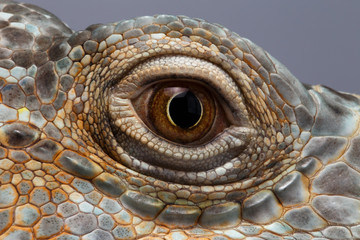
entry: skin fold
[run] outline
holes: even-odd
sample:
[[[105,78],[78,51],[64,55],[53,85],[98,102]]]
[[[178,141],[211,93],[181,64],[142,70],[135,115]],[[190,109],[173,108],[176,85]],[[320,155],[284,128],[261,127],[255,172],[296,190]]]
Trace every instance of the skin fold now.
[[[160,15],[143,17],[106,24],[91,25],[86,30],[75,32],[51,13],[36,6],[1,0],[0,6],[0,239],[103,239],[332,239],[360,239],[360,148],[359,121],[360,95],[339,92],[323,86],[311,86],[300,83],[280,62],[254,43],[219,25],[183,16]],[[200,118],[190,127],[179,127],[166,110],[174,97],[185,90],[191,91],[201,104]]]

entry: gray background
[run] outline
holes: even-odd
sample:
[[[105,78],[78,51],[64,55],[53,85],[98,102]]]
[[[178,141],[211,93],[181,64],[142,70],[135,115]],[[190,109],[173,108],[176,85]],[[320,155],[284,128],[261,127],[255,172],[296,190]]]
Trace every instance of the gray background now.
[[[304,0],[300,1],[278,0],[218,0],[214,1],[204,0],[184,0],[180,1],[162,0],[139,0],[133,1],[117,0],[64,0],[60,1],[40,0],[22,0],[40,6],[52,12],[69,25],[72,29],[77,30],[85,29],[89,24],[112,22],[144,15],[152,15],[162,13],[202,18],[210,22],[219,23],[242,36],[250,39],[262,47],[288,67],[291,72],[301,81],[310,84],[322,84],[338,90],[360,94],[360,81],[359,77],[360,61],[360,1],[354,0]]]

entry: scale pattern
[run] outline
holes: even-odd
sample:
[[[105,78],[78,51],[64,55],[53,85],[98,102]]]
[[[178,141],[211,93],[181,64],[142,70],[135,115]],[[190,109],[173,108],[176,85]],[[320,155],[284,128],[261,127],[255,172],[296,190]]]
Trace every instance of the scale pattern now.
[[[74,32],[52,14],[36,6],[1,0],[0,6],[0,239],[108,240],[113,239],[298,239],[360,239],[360,144],[359,123],[360,97],[354,94],[340,93],[323,86],[309,86],[301,84],[281,63],[250,41],[219,25],[182,16],[157,15],[112,23],[92,25],[83,31]],[[149,168],[128,153],[137,146],[152,142],[136,134],[139,128],[129,116],[134,116],[121,96],[109,106],[110,89],[137,64],[151,58],[169,55],[202,59],[217,65],[233,79],[221,85],[217,90],[231,92],[232,103],[248,115],[253,130],[247,148],[234,159],[205,172],[178,172],[172,175],[162,169]],[[179,158],[167,144],[158,141],[154,144],[161,154]],[[245,143],[234,140],[224,141],[216,151],[225,151],[226,147]],[[117,139],[113,130],[118,127],[125,137]],[[190,155],[206,161],[206,155],[196,155],[195,149]],[[178,179],[174,182],[162,180],[161,175]],[[197,184],[181,184],[183,177]],[[112,124],[112,118],[128,119]],[[150,169],[146,175],[137,170],[142,169]],[[125,112],[113,113],[123,108]],[[146,148],[141,154],[148,155]],[[180,157],[186,160],[186,153]]]

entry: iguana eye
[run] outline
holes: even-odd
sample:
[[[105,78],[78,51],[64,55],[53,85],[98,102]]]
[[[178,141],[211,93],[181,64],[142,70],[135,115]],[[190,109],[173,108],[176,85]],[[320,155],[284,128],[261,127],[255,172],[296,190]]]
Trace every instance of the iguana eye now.
[[[160,136],[179,144],[194,145],[204,143],[209,141],[228,126],[228,122],[217,98],[217,94],[204,85],[185,79],[166,79],[164,83],[162,80],[159,84],[151,85],[140,94],[137,98],[132,100],[133,107],[141,119],[153,131]]]
[[[202,184],[212,180],[205,175],[211,175],[215,169],[227,163],[231,165],[248,145],[254,131],[248,119],[248,113],[241,92],[230,75],[220,67],[210,62],[199,58],[178,55],[166,56],[150,58],[131,67],[129,71],[121,76],[108,91],[109,121],[111,130],[119,147],[109,150],[112,156],[128,167],[138,172],[151,176],[155,175],[168,181],[192,184]],[[227,182],[236,180],[236,174],[228,174],[234,177],[218,179],[219,182]],[[234,171],[230,167],[229,172]]]

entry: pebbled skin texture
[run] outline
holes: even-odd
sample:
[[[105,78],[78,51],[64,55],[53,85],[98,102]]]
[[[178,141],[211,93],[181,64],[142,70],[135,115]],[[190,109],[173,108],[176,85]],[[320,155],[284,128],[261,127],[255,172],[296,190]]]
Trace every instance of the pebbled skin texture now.
[[[360,99],[358,95],[338,92],[323,86],[302,85],[281,63],[253,43],[221,26],[196,19],[163,15],[139,18],[108,24],[93,25],[82,31],[74,32],[52,14],[36,6],[1,0],[0,5],[0,181],[0,239],[239,239],[360,239],[360,142],[359,127]],[[207,70],[199,71],[202,64],[223,74],[209,75],[210,85],[230,107],[235,116],[231,126],[214,140],[197,148],[176,145],[147,131],[129,102],[129,94],[142,83],[136,76],[151,76],[169,71],[192,78],[192,74],[207,75]],[[190,163],[197,167],[196,160],[203,164],[196,171],[180,166],[172,169],[171,163]],[[193,70],[184,71],[176,64],[194,60]],[[147,71],[149,59],[155,59],[156,71]],[[165,166],[155,161],[159,159],[171,162]]]

